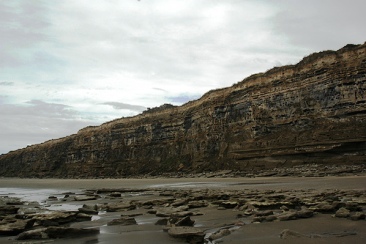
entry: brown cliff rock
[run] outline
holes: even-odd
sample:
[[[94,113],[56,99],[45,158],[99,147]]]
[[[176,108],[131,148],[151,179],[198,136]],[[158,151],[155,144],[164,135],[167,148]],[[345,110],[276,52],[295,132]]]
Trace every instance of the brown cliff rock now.
[[[270,168],[309,163],[338,164],[354,164],[366,162],[366,43],[362,45],[348,45],[337,51],[326,51],[310,55],[297,64],[274,68],[264,73],[253,75],[230,87],[208,92],[199,99],[178,107],[166,105],[142,113],[134,117],[118,119],[95,127],[88,127],[71,136],[31,146],[0,156],[0,176],[36,177],[123,177],[140,174],[160,174],[164,172],[195,172],[225,169],[237,170]]]

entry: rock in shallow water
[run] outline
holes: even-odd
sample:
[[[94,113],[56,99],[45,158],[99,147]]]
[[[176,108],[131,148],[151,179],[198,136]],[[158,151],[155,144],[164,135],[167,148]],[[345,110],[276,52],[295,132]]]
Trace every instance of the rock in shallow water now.
[[[193,226],[195,222],[196,221],[192,220],[189,216],[188,216],[181,218],[173,217],[169,218],[169,222],[170,224],[174,224],[176,226]]]
[[[209,240],[216,240],[228,235],[232,233],[231,232],[229,229],[222,229],[214,233],[209,236]]]
[[[106,207],[106,211],[109,212],[115,212],[122,211],[133,210],[137,208],[136,204],[133,204],[129,202],[119,202],[117,203],[112,203],[107,205]]]
[[[88,205],[84,204],[81,208],[78,208],[78,211],[82,213],[95,215],[98,214],[98,210],[96,205]]]
[[[155,225],[167,225],[168,223],[168,219],[166,218],[162,218],[164,219],[160,219],[155,222]]]
[[[280,234],[280,238],[282,239],[299,238],[304,237],[308,237],[305,235],[300,233],[289,229],[287,229],[283,230]]]
[[[114,219],[106,224],[109,226],[114,225],[122,225],[126,226],[127,225],[136,225],[137,223],[135,219],[136,218],[128,217],[123,217],[118,219]]]
[[[204,241],[204,233],[200,228],[181,226],[183,227],[172,227],[168,230],[168,234],[173,237],[177,238],[181,238],[185,239],[190,243],[203,243]]]
[[[78,196],[74,196],[74,200],[77,201],[84,201],[97,200],[95,199],[100,198],[100,196],[96,195],[91,196],[85,195],[82,195]]]

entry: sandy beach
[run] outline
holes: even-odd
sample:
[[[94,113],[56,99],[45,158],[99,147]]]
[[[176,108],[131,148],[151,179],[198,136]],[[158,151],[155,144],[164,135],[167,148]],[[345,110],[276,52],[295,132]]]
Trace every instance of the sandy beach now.
[[[329,192],[334,190],[338,194],[345,194],[357,192],[359,199],[365,200],[360,206],[365,213],[366,197],[366,176],[346,176],[340,177],[332,176],[330,177],[269,177],[247,178],[185,178],[123,179],[34,179],[0,178],[0,190],[2,196],[24,196],[31,193],[44,192],[36,197],[39,202],[45,205],[74,206],[79,207],[83,204],[108,204],[112,202],[134,201],[139,202],[159,198],[166,199],[162,193],[170,192],[170,197],[185,192],[194,195],[203,192],[217,192],[230,195],[230,199],[245,199],[247,194],[257,194],[256,197],[269,192],[273,193],[290,194],[299,198],[303,194]],[[313,217],[288,221],[257,222],[251,217],[241,216],[244,211],[239,208],[218,208],[213,201],[207,207],[199,209],[201,215],[194,215],[190,218],[195,221],[194,226],[202,229],[207,233],[224,227],[231,228],[230,234],[221,238],[206,243],[334,243],[366,243],[366,230],[365,219],[354,221],[347,218],[337,218],[329,213],[316,213]],[[81,238],[51,240],[53,243],[112,243],[186,243],[186,239],[174,238],[163,231],[163,227],[154,223],[160,218],[141,206],[131,211],[107,212],[101,212],[91,221],[72,223],[68,226],[80,228],[99,228],[100,234]],[[125,193],[120,199],[110,198],[105,193],[99,200],[82,202],[72,201],[51,203],[46,199],[51,195],[61,199],[66,191],[81,194],[87,190],[95,190],[99,189],[139,189],[144,189],[144,194]],[[124,226],[119,225],[107,226],[108,222],[122,215],[136,215],[136,225]],[[37,241],[25,242],[17,242],[14,236],[0,236],[0,243],[37,243]],[[279,237],[286,228],[298,234],[291,234],[284,238]],[[240,198],[234,194],[241,194]],[[168,209],[169,204],[164,204]]]
[[[0,188],[12,187],[17,188],[52,189],[62,189],[67,190],[107,188],[156,188],[160,187],[165,188],[229,188],[234,190],[239,189],[307,189],[315,188],[320,190],[323,189],[366,189],[366,176],[344,176],[340,177],[336,176],[324,177],[266,177],[244,178],[157,178],[135,179],[32,179],[10,178],[0,178]]]

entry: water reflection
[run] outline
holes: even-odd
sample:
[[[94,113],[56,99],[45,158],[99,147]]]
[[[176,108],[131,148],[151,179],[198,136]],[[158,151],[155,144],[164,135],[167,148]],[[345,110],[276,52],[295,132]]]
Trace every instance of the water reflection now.
[[[62,203],[56,202],[58,203],[51,203],[62,199],[65,195],[62,190],[50,189],[38,189],[16,188],[0,188],[0,197],[4,197],[15,198],[19,199],[20,201],[24,201],[30,203],[36,203],[40,205],[44,209],[48,210],[67,211],[77,211],[83,205],[77,204]],[[50,198],[51,195],[51,200]]]

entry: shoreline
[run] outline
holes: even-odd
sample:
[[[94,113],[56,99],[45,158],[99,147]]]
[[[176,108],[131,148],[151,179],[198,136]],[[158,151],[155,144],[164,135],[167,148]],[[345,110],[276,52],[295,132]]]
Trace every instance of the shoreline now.
[[[49,178],[45,179],[25,178],[8,178],[4,177],[0,178],[0,188],[10,188],[47,189],[63,189],[67,190],[73,189],[77,190],[103,188],[193,188],[229,188],[233,190],[246,188],[251,189],[255,188],[262,189],[308,189],[312,188],[320,190],[323,189],[366,189],[366,175],[349,175],[347,176],[334,176],[312,177],[258,177],[248,178],[244,177],[206,178],[146,178],[110,179],[53,179]],[[359,181],[365,184],[358,184]]]

